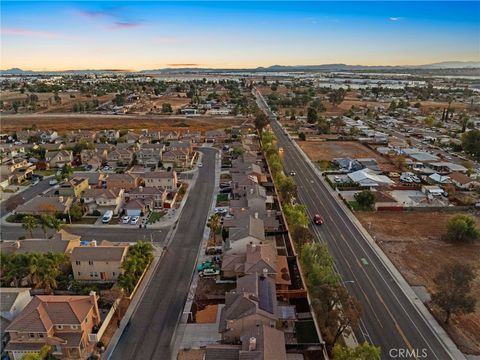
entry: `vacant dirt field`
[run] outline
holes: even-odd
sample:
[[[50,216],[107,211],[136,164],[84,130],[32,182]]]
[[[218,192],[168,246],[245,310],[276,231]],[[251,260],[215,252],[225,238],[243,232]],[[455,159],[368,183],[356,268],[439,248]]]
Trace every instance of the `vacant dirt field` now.
[[[190,103],[190,99],[184,94],[178,93],[179,94],[165,95],[164,95],[155,100],[152,101],[152,107],[156,105],[156,108],[161,110],[162,106],[162,104],[167,103],[168,103],[172,106],[172,110],[175,112],[177,109],[181,108]]]
[[[480,244],[468,245],[453,245],[444,240],[447,229],[447,221],[457,213],[433,212],[359,212],[355,214],[367,230],[371,224],[370,232],[376,239],[384,251],[411,285],[425,286],[431,294],[435,289],[433,279],[436,275],[447,263],[455,261],[471,264],[475,269],[477,276],[474,282],[473,293],[478,300],[475,314],[453,316],[449,325],[446,329],[463,352],[480,355]],[[476,213],[476,222],[480,227],[480,216]],[[437,317],[443,317],[441,313],[436,313]]]
[[[312,161],[330,161],[334,158],[344,157],[357,158],[375,158],[381,169],[385,171],[396,171],[397,169],[385,158],[360,143],[352,141],[331,141],[311,140],[307,139],[307,141],[299,141],[297,142],[309,157]]]
[[[204,131],[227,127],[241,124],[246,118],[234,117],[192,117],[161,115],[109,115],[83,114],[79,115],[75,114],[34,114],[28,115],[19,114],[15,115],[8,115],[2,116],[2,131],[6,132],[20,130],[24,128],[31,127],[34,123],[40,129],[48,129],[60,131],[83,129],[101,130],[102,129],[142,129],[147,128],[151,130],[178,130],[187,129],[191,131]]]

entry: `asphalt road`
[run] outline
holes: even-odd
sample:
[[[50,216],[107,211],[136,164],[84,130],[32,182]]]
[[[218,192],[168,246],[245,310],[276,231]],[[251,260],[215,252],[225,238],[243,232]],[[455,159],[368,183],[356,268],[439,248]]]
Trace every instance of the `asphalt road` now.
[[[278,140],[278,145],[284,148],[283,158],[287,172],[296,171],[294,179],[298,187],[299,201],[305,205],[311,218],[318,213],[325,218],[325,225],[311,227],[319,241],[326,241],[335,261],[336,268],[348,289],[362,304],[363,314],[360,329],[355,335],[360,342],[367,341],[381,347],[382,351],[382,359],[394,359],[398,358],[411,359],[449,359],[453,358],[443,346],[437,336],[404,293],[373,249],[369,246],[368,241],[345,214],[324,184],[306,162],[298,150],[284,133],[276,121],[272,121],[272,126]],[[403,349],[416,352],[414,356],[398,356],[398,349]]]
[[[31,199],[40,194],[47,189],[50,188],[49,181],[51,179],[44,179],[37,184],[32,186],[18,194],[11,197],[1,203],[0,208],[0,217],[2,217],[7,213],[15,209],[19,205]]]
[[[115,360],[132,359],[170,359],[171,355],[172,339],[187,297],[198,252],[202,239],[214,189],[215,163],[215,150],[204,148],[203,167],[199,169],[199,175],[195,184],[191,190],[178,223],[177,230],[167,250],[153,274],[151,281],[118,344],[111,358]]]

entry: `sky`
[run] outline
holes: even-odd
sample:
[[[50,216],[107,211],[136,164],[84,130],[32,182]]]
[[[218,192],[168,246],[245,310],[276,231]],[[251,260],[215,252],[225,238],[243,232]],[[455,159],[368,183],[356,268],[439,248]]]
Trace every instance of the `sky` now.
[[[17,67],[26,70],[114,69],[139,70],[175,67],[244,68],[275,65],[311,65],[341,63],[356,65],[416,65],[447,61],[480,61],[480,2],[440,1],[410,2],[363,2],[357,1],[311,2],[203,2],[105,1],[99,2],[33,1],[9,1],[1,0],[1,42],[0,69]]]

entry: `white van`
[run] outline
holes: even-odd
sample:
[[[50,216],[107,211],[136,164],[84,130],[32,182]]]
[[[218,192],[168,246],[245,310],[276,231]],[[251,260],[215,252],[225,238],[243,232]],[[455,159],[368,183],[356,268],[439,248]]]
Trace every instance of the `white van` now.
[[[108,223],[112,220],[113,215],[113,211],[111,210],[107,210],[104,214],[102,220],[103,224]]]

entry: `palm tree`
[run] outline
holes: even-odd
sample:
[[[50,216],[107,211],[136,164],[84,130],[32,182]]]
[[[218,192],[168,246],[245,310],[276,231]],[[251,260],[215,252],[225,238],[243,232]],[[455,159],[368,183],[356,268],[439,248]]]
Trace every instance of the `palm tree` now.
[[[218,214],[213,214],[209,219],[207,223],[207,227],[213,232],[214,241],[216,241],[216,234],[218,230],[220,227],[220,215]]]
[[[29,255],[29,275],[31,284],[35,287],[38,287],[37,284],[40,283],[40,279],[41,265],[43,261],[43,256],[40,254],[34,253]]]
[[[51,227],[57,231],[57,232],[61,230],[63,228],[64,224],[61,220],[55,217],[51,217],[51,221],[50,223]]]
[[[30,237],[33,238],[33,230],[38,226],[38,222],[36,218],[28,215],[29,216],[25,216],[22,220],[22,227],[27,231],[30,233]]]
[[[52,216],[50,215],[42,215],[40,218],[40,225],[44,233],[45,238],[47,238],[47,234],[48,230],[51,226]]]

